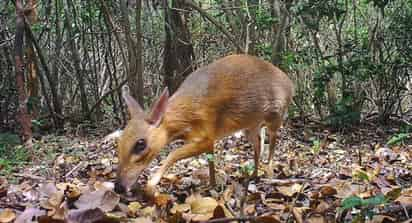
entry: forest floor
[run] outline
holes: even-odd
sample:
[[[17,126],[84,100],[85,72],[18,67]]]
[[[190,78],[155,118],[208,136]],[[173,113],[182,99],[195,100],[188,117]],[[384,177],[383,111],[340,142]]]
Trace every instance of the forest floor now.
[[[369,122],[343,132],[332,132],[312,122],[292,121],[281,130],[278,144],[274,155],[273,178],[268,177],[266,164],[267,150],[263,153],[258,183],[249,177],[253,166],[253,151],[241,135],[229,137],[218,143],[214,158],[217,176],[217,186],[209,187],[207,156],[204,155],[178,162],[163,178],[158,186],[160,192],[151,202],[138,194],[126,196],[112,192],[116,175],[117,161],[114,140],[98,133],[94,136],[82,137],[67,134],[63,136],[47,135],[34,143],[35,155],[34,161],[15,167],[0,166],[0,222],[31,222],[34,218],[39,222],[231,222],[309,222],[313,223],[330,222],[412,222],[412,143],[410,135],[402,134],[398,127],[382,126]],[[159,165],[159,161],[167,155],[167,150],[139,177],[139,185],[144,185],[147,178]]]

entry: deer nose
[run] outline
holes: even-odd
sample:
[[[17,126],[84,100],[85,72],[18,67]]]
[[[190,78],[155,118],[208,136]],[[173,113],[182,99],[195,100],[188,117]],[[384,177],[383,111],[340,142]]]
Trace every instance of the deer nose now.
[[[124,179],[124,177],[120,168],[118,168],[117,171],[117,176],[115,184],[115,189],[114,187],[115,192],[120,193],[126,193],[127,191],[127,187],[126,189],[127,185],[126,182],[122,179]]]
[[[122,185],[119,179],[118,179],[115,184],[115,185],[114,189],[116,193],[124,193],[126,192],[126,188]]]
[[[136,180],[134,176],[130,173],[126,171],[127,172],[124,172],[118,171],[117,178],[117,180],[115,184],[115,191],[118,192],[123,193],[127,193],[131,191],[136,182]]]

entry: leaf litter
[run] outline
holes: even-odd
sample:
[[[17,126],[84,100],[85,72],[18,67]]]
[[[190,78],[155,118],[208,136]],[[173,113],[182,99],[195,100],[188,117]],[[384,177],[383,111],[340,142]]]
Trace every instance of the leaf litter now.
[[[401,144],[387,144],[389,137],[397,131],[375,131],[376,128],[382,128],[371,123],[349,132],[333,132],[322,129],[314,123],[304,124],[295,120],[282,130],[273,161],[273,169],[269,170],[266,164],[267,148],[262,155],[258,181],[250,177],[246,170],[253,162],[251,146],[241,134],[237,134],[216,143],[216,151],[213,158],[216,166],[217,186],[208,187],[209,180],[207,162],[210,158],[205,155],[181,161],[171,168],[158,185],[160,193],[151,201],[138,194],[127,196],[114,192],[114,185],[118,161],[116,157],[115,142],[113,136],[84,138],[72,136],[47,136],[36,142],[41,155],[40,161],[20,168],[16,173],[0,177],[0,223],[7,222],[169,222],[319,222],[396,222],[407,221],[412,215],[412,144],[409,140]],[[148,177],[170,151],[183,142],[178,142],[168,147],[162,155],[139,177],[138,184],[144,186]]]

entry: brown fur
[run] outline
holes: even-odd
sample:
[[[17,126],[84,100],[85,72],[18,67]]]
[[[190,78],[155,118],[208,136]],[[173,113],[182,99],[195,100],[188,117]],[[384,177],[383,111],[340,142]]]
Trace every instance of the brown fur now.
[[[294,89],[291,80],[282,71],[271,64],[252,56],[242,55],[231,55],[223,58],[190,74],[173,96],[164,103],[160,103],[166,109],[162,111],[157,104],[150,114],[162,112],[160,126],[151,125],[144,121],[145,114],[141,112],[135,112],[119,141],[120,178],[124,186],[129,187],[143,168],[144,169],[166,144],[177,138],[186,139],[185,145],[171,152],[158,171],[149,182],[149,187],[153,188],[170,165],[179,160],[206,152],[213,152],[213,141],[243,129],[247,130],[249,138],[255,146],[255,164],[258,168],[259,154],[258,131],[262,125],[266,125],[269,130],[271,148],[269,153],[271,158],[276,140],[276,131],[281,125],[283,117],[292,99]],[[138,155],[134,155],[130,151],[134,144],[139,138],[147,138],[148,146],[147,150]]]

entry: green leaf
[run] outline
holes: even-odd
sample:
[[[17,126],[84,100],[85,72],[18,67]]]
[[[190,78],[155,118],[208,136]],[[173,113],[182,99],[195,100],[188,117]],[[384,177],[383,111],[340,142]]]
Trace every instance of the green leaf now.
[[[208,161],[214,161],[214,154],[207,154],[206,157]]]
[[[359,180],[370,181],[368,174],[365,171],[359,170],[357,171],[353,174],[354,179],[355,178],[358,178]]]
[[[393,201],[397,199],[401,194],[402,189],[399,187],[400,188],[396,188],[392,190],[387,193],[386,192],[385,199],[388,201]]]
[[[317,139],[313,141],[313,144],[311,150],[312,148],[312,153],[314,154],[318,154],[321,148],[320,144],[321,146],[321,144],[319,139]]]
[[[386,143],[391,146],[393,145],[397,145],[403,143],[403,141],[407,139],[409,136],[409,134],[407,133],[401,133],[397,134],[391,137],[391,139]]]
[[[254,171],[255,167],[253,163],[249,163],[247,164],[242,166],[241,169],[242,172],[249,176],[251,176]]]
[[[380,205],[386,203],[386,199],[384,195],[382,194],[363,200],[362,202],[362,206],[375,206]]]
[[[341,205],[344,210],[353,208],[357,206],[361,206],[362,204],[362,200],[363,202],[362,198],[361,198],[357,196],[352,196],[348,197],[343,200]]]

